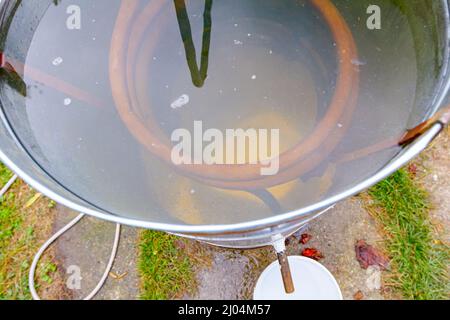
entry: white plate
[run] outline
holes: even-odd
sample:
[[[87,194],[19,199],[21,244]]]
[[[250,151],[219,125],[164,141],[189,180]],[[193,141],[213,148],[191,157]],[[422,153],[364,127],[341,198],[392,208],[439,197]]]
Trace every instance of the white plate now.
[[[297,256],[289,256],[289,262],[294,284],[296,291],[292,294],[287,294],[284,289],[280,268],[278,261],[271,264],[261,275],[255,287],[254,296],[254,300],[342,300],[343,298],[341,291],[338,284],[332,274],[321,264],[309,258]]]

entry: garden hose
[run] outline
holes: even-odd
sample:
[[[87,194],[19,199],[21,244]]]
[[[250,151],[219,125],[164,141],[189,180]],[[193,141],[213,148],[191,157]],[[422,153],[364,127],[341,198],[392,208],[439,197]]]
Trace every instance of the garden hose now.
[[[30,292],[34,300],[41,300],[41,299],[36,290],[35,283],[35,275],[37,266],[40,259],[43,254],[56,240],[82,220],[85,216],[85,214],[79,214],[78,216],[62,228],[44,243],[40,248],[35,256],[33,260],[29,271],[29,275],[28,279]],[[120,239],[121,228],[121,224],[116,224],[116,227],[114,241],[110,257],[108,263],[102,276],[100,280],[94,289],[84,298],[81,300],[90,300],[94,298],[103,287],[110,273],[114,263],[116,257]]]
[[[6,193],[11,187],[17,179],[19,177],[16,175],[14,175],[2,188],[0,191],[0,199],[3,198],[3,197]]]
[[[60,237],[82,220],[85,216],[84,214],[80,214],[57,232],[42,245],[33,259],[29,272],[28,282],[31,295],[34,300],[41,300],[36,290],[35,279],[36,268],[41,257],[48,248]],[[116,228],[113,246],[109,260],[101,279],[96,286],[83,300],[90,300],[96,296],[105,283],[113,266],[114,261],[116,257],[120,239],[121,225],[116,223]],[[0,190],[0,199],[3,198],[18,178],[17,174],[12,177]]]

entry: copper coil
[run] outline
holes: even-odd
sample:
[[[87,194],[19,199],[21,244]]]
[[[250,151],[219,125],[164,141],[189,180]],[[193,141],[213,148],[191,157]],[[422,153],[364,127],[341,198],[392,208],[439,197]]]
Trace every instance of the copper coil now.
[[[112,38],[110,54],[110,77],[112,92],[119,115],[133,136],[153,154],[160,159],[173,166],[176,171],[216,187],[246,190],[266,188],[288,182],[311,170],[332,152],[341,140],[346,131],[338,127],[339,123],[349,124],[356,105],[359,82],[359,69],[351,62],[358,58],[357,49],[350,29],[336,7],[328,0],[311,0],[312,4],[321,14],[329,26],[335,41],[338,66],[338,73],[334,95],[325,115],[310,135],[292,148],[279,156],[280,166],[279,174],[272,176],[261,176],[262,164],[253,165],[174,165],[171,159],[171,147],[158,124],[152,117],[145,119],[146,126],[140,110],[144,108],[151,109],[150,101],[136,96],[136,85],[148,83],[141,77],[149,73],[147,68],[158,41],[158,32],[151,32],[144,48],[140,47],[150,23],[156,19],[161,10],[167,2],[163,0],[151,1],[143,10],[139,10],[139,0],[122,1]],[[132,63],[139,50],[146,50],[144,65],[138,68],[145,71],[137,72],[136,79],[132,76],[136,66]]]

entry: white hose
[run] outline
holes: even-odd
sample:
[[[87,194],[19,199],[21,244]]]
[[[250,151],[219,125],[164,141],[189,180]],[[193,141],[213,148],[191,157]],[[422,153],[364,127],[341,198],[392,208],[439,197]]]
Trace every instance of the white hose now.
[[[34,281],[37,265],[43,253],[47,250],[50,245],[58,239],[62,235],[73,227],[85,217],[85,214],[80,214],[74,219],[69,223],[52,236],[39,250],[35,256],[32,263],[29,273],[29,288],[32,296],[34,300],[41,300],[35,289],[35,281]],[[115,238],[110,258],[105,271],[101,279],[97,285],[83,300],[91,300],[100,291],[107,279],[112,268],[117,252],[119,244],[121,228],[121,224],[116,224]]]
[[[86,214],[80,214],[74,219],[61,229],[49,239],[45,242],[43,246],[39,249],[33,260],[29,273],[29,287],[33,300],[41,300],[37,292],[36,291],[34,278],[38,262],[43,254],[53,242],[54,242],[62,235],[69,230],[84,218]],[[107,279],[112,268],[117,252],[120,240],[121,226],[120,224],[116,224],[116,228],[114,241],[112,250],[109,261],[107,265],[106,269],[101,279],[95,288],[82,300],[91,300],[100,291]],[[6,184],[0,191],[0,198],[4,196],[14,183],[17,180],[18,176],[14,175]]]
[[[18,176],[16,175],[14,175],[6,184],[0,191],[0,198],[2,198],[14,183],[17,180]]]

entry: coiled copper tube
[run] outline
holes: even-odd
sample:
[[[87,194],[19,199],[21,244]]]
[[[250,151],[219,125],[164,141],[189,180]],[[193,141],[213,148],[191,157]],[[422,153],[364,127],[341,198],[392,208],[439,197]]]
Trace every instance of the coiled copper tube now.
[[[280,155],[280,172],[275,176],[260,176],[261,165],[173,165],[171,159],[171,147],[158,125],[151,117],[145,119],[146,126],[142,117],[143,108],[147,111],[151,107],[147,98],[140,101],[136,94],[136,85],[147,82],[140,78],[133,79],[135,65],[132,64],[149,24],[156,19],[161,9],[167,2],[163,0],[155,0],[150,2],[143,11],[138,12],[139,0],[123,0],[120,8],[112,38],[110,54],[110,77],[112,92],[119,115],[134,137],[153,154],[181,173],[216,187],[245,190],[262,189],[288,182],[311,170],[327,156],[337,145],[346,131],[338,127],[338,123],[348,124],[356,105],[358,93],[359,78],[358,68],[351,62],[358,58],[356,46],[351,31],[335,6],[328,0],[311,0],[311,2],[321,14],[329,26],[335,40],[338,65],[338,74],[334,96],[326,114],[310,135],[291,149]],[[143,50],[153,51],[158,41],[158,33],[152,32]],[[152,54],[146,54],[147,59],[151,60]],[[148,74],[148,69],[140,67],[144,71]]]

